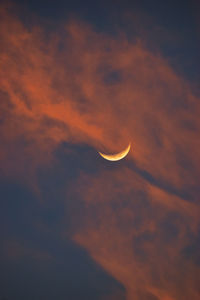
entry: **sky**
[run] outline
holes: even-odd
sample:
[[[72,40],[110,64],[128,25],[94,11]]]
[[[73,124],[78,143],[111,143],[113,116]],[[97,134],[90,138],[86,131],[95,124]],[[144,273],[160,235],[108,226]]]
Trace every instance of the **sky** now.
[[[97,1],[34,1],[0,1],[0,224],[0,300],[200,300],[200,140],[200,91],[199,87],[200,51],[200,6],[198,1],[123,1],[117,0]],[[103,159],[98,152],[117,153],[126,148],[131,142],[131,150],[123,160],[113,162]]]

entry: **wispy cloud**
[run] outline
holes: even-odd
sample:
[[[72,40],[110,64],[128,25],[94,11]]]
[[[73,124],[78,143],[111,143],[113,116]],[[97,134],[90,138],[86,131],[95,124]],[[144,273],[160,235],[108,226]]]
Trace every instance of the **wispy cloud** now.
[[[118,169],[102,169],[93,177],[84,173],[74,179],[70,192],[82,199],[87,210],[82,220],[82,228],[73,233],[73,238],[88,250],[93,258],[126,287],[129,299],[199,299],[198,281],[200,268],[184,256],[184,251],[191,239],[195,239],[198,233],[199,219],[198,189],[199,179],[199,151],[200,147],[199,136],[200,123],[199,118],[199,99],[193,92],[190,84],[173,70],[162,55],[149,50],[139,39],[131,43],[122,33],[115,37],[94,31],[89,25],[76,20],[71,20],[65,24],[64,30],[55,29],[46,41],[44,29],[36,24],[29,29],[8,9],[2,7],[0,11],[0,93],[1,125],[0,129],[1,141],[0,149],[1,169],[4,174],[15,176],[34,172],[37,167],[53,161],[54,151],[61,143],[78,144],[84,143],[99,150],[120,151],[130,141],[132,145],[128,166],[120,165]]]

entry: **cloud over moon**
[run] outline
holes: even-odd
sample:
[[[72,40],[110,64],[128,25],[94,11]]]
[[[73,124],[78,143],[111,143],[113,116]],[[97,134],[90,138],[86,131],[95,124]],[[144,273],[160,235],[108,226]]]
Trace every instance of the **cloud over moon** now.
[[[1,175],[13,176],[33,174],[38,167],[45,164],[53,164],[54,152],[63,142],[75,145],[85,144],[95,148],[105,147],[112,152],[116,152],[130,141],[134,144],[134,150],[129,153],[130,165],[108,170],[100,169],[94,178],[84,171],[76,177],[71,187],[70,194],[79,197],[87,208],[85,217],[81,219],[82,229],[73,230],[72,238],[86,248],[93,258],[109,273],[125,285],[128,299],[167,299],[199,299],[198,280],[200,276],[200,269],[187,252],[188,245],[196,241],[198,235],[199,217],[199,200],[198,189],[200,174],[199,138],[200,120],[200,103],[189,82],[176,73],[165,58],[161,54],[157,55],[139,40],[129,40],[124,33],[114,36],[97,32],[89,25],[76,20],[68,21],[62,30],[56,29],[46,37],[45,28],[33,24],[29,29],[9,8],[4,7],[0,8],[0,109],[1,113],[0,126],[1,143],[0,148]]]

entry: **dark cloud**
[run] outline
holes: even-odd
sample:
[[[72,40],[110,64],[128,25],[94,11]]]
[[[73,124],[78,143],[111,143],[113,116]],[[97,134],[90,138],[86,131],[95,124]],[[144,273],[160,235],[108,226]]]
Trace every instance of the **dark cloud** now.
[[[31,191],[23,186],[9,182],[1,183],[0,189],[2,198],[1,201],[1,213],[0,217],[1,223],[1,256],[0,263],[1,267],[0,282],[0,291],[2,298],[4,295],[10,299],[49,299],[64,299],[68,298],[76,300],[81,299],[101,299],[110,295],[110,299],[116,295],[116,299],[126,299],[126,294],[125,289],[122,284],[118,282],[103,270],[102,267],[93,261],[85,250],[68,238],[63,239],[62,234],[63,228],[62,223],[63,219],[62,208],[62,203],[57,203],[56,210],[53,204],[58,199],[47,196],[48,203],[38,203],[38,199],[35,199]]]

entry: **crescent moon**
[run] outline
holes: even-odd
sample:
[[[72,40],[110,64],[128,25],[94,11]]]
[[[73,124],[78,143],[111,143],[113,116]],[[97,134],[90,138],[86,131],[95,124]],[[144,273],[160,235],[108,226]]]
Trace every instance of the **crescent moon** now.
[[[127,148],[124,150],[116,154],[109,155],[99,152],[98,153],[105,159],[111,161],[117,161],[123,159],[129,152],[131,145],[130,143]]]

